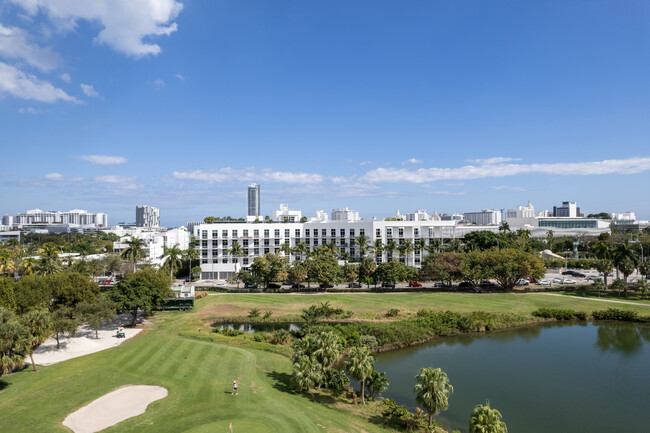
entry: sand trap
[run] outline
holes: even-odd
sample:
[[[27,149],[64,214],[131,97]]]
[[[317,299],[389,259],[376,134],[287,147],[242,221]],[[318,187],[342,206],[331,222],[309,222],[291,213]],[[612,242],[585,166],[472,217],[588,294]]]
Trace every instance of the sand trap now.
[[[143,330],[142,329],[132,328],[124,328],[125,338],[116,338],[116,332],[117,326],[107,327],[98,331],[99,339],[95,339],[95,331],[87,326],[81,326],[76,336],[71,338],[65,337],[60,337],[60,349],[56,348],[57,344],[55,339],[51,338],[37,348],[33,355],[34,361],[37,365],[48,365],[96,352],[117,346],[126,340],[133,337]]]
[[[65,418],[62,424],[71,429],[76,433],[92,433],[97,432],[127,419],[144,413],[150,403],[165,397],[169,394],[165,388],[157,386],[136,385],[120,388],[99,398]]]

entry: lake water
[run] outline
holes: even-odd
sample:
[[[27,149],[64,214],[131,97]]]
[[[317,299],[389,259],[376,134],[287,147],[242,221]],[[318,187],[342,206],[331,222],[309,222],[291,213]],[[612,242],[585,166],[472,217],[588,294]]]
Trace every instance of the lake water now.
[[[387,372],[391,387],[382,395],[415,410],[414,378],[421,367],[439,367],[447,373],[454,388],[448,408],[435,418],[449,430],[457,429],[467,433],[470,414],[475,406],[489,400],[492,407],[501,412],[510,432],[516,433],[635,432],[650,431],[650,326],[624,323],[588,322],[578,324],[534,326],[492,333],[439,338],[429,344],[376,355],[375,370]]]

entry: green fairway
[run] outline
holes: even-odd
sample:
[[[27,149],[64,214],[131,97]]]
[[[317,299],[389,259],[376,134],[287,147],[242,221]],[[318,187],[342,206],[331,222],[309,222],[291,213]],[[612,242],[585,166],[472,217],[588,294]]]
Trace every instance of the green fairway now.
[[[641,314],[650,314],[650,305],[646,306],[629,305],[612,302],[600,302],[566,296],[567,297],[528,293],[486,294],[448,293],[362,293],[354,294],[221,294],[207,297],[202,313],[203,317],[245,317],[250,309],[257,308],[263,311],[272,311],[274,317],[286,316],[295,317],[300,316],[301,310],[311,305],[329,301],[332,306],[350,310],[355,314],[351,318],[374,318],[382,316],[391,308],[398,308],[403,313],[415,313],[421,309],[451,310],[461,312],[483,311],[490,312],[504,312],[528,314],[540,307],[566,308],[588,312],[609,307],[628,309],[637,311]]]
[[[132,384],[158,385],[168,389],[169,396],[151,404],[145,414],[130,419],[104,431],[114,432],[226,432],[231,421],[235,432],[279,432],[354,431],[381,432],[386,430],[345,412],[314,402],[299,394],[295,394],[289,389],[290,361],[285,357],[271,353],[232,347],[175,336],[171,330],[190,315],[180,313],[164,313],[157,319],[161,324],[116,348],[42,368],[35,374],[28,369],[0,378],[0,424],[4,433],[70,431],[60,424],[67,415],[103,395],[121,386]],[[239,396],[231,396],[232,383],[236,378],[240,384]]]

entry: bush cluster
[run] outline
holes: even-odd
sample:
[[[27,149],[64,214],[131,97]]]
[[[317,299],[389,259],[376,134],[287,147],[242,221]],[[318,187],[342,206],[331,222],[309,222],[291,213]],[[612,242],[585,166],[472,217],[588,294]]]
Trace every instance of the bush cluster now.
[[[541,307],[533,312],[533,316],[544,318],[552,318],[558,320],[585,320],[588,318],[586,313],[569,309],[552,308],[546,307]]]
[[[238,336],[244,334],[244,331],[243,331],[236,329],[226,327],[222,329],[216,328],[214,332],[219,333],[225,336],[232,337]]]
[[[610,320],[625,321],[636,322],[649,321],[650,318],[641,316],[636,311],[624,310],[611,307],[605,310],[593,311],[592,314],[593,318],[597,320]]]

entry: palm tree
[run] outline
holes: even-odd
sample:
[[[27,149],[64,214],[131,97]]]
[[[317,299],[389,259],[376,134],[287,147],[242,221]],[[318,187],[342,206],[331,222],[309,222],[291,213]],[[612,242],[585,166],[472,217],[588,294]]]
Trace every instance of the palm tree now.
[[[138,260],[146,258],[146,253],[143,248],[145,245],[144,241],[136,237],[133,237],[125,242],[129,246],[124,250],[122,251],[121,256],[126,260],[133,261],[133,271],[136,272],[137,264]]]
[[[505,221],[501,223],[501,224],[499,227],[499,231],[504,233],[512,231],[511,230],[508,222]]]
[[[29,343],[28,352],[34,372],[38,370],[33,358],[33,354],[34,350],[49,338],[52,333],[52,322],[48,312],[45,310],[32,310],[23,315],[21,319],[22,324],[27,328],[29,335]]]
[[[441,238],[431,238],[428,243],[426,247],[427,252],[430,254],[434,254],[440,252],[440,250],[442,242]]]
[[[283,253],[285,257],[289,257],[290,259],[290,255],[292,251],[289,241],[286,241],[285,243],[281,245],[280,249]]]
[[[596,258],[600,260],[610,259],[610,249],[609,245],[601,240],[593,246],[592,251]]]
[[[554,232],[553,230],[549,230],[546,232],[547,238],[547,242],[549,246],[549,250],[553,251],[552,250],[554,238]]]
[[[24,258],[20,265],[20,268],[22,268],[22,273],[23,275],[27,275],[29,276],[34,274],[34,270],[37,265],[38,261],[35,258],[31,257],[26,257],[28,258]]]
[[[376,239],[372,245],[371,247],[374,254],[375,259],[377,259],[377,257],[382,255],[384,250],[384,245],[382,240],[380,239]]]
[[[371,374],[373,370],[374,356],[371,354],[369,346],[355,346],[351,347],[348,353],[349,359],[346,363],[346,371],[356,380],[361,381],[361,401],[365,406],[365,381]]]
[[[353,242],[357,245],[359,246],[360,259],[364,257],[369,247],[369,239],[366,235],[362,234],[361,234],[356,237]]]
[[[298,254],[301,261],[303,260],[303,255],[306,255],[309,250],[309,249],[304,242],[299,242],[294,246],[293,250],[294,254]]]
[[[419,238],[421,239],[417,239],[414,244],[415,251],[419,252],[420,256],[422,256],[425,249],[427,245],[426,240],[425,238]]]
[[[168,257],[165,261],[164,266],[168,266],[170,270],[170,279],[173,279],[174,270],[180,268],[182,264],[180,258],[183,253],[178,244],[176,244],[171,248],[163,246],[163,253],[160,258]]]
[[[189,274],[191,280],[192,278],[192,262],[194,259],[198,259],[199,255],[199,251],[192,245],[193,241],[190,241],[190,243],[188,249],[184,251],[184,255],[189,265]]]
[[[393,240],[389,240],[391,241],[388,241],[384,248],[384,252],[385,250],[390,261],[391,258],[392,259],[393,252],[397,249],[397,245],[395,241]]]
[[[409,254],[414,251],[414,247],[413,243],[411,239],[405,239],[403,244],[399,247],[400,254],[405,255],[406,259],[406,263],[408,266],[409,262],[408,260],[409,258]]]
[[[501,421],[502,415],[498,410],[490,408],[489,400],[485,405],[477,405],[472,412],[469,425],[469,433],[507,433],[507,428],[505,422]]]
[[[424,407],[428,412],[428,425],[431,427],[432,417],[448,407],[449,403],[449,397],[453,392],[453,387],[450,383],[448,376],[439,368],[435,368],[422,368],[417,376],[415,377],[416,383],[414,390],[416,394],[416,401]]]
[[[314,352],[314,356],[320,365],[320,374],[319,389],[323,381],[323,377],[325,370],[329,369],[339,358],[341,349],[341,342],[339,337],[335,333],[330,331],[331,332],[321,332],[316,340],[317,348]]]
[[[239,257],[243,255],[243,249],[241,245],[238,241],[233,241],[231,248],[226,252],[230,255],[233,255],[235,258],[235,263],[239,263],[238,262]]]
[[[300,390],[308,390],[314,386],[320,378],[318,374],[320,367],[314,359],[306,355],[300,355],[295,360],[293,366],[294,369],[292,379],[294,386]]]
[[[639,258],[638,253],[627,240],[616,245],[611,253],[614,264],[618,270],[624,273],[626,283],[627,281],[627,276],[631,274],[639,263]]]

